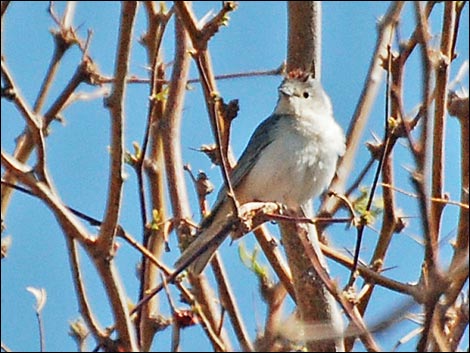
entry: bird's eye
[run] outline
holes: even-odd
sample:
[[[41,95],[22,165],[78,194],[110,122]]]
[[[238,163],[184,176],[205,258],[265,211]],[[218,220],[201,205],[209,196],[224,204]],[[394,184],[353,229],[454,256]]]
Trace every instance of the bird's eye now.
[[[308,99],[310,95],[309,94],[306,90],[304,93],[303,91],[303,97],[307,99],[307,97]]]

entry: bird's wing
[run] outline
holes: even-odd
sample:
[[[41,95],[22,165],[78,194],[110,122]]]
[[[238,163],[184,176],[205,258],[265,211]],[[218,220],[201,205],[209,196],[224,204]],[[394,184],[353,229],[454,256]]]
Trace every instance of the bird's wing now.
[[[234,190],[241,184],[246,176],[252,169],[256,163],[261,153],[267,146],[271,144],[276,135],[276,130],[279,126],[278,122],[284,115],[272,115],[264,120],[256,129],[250,139],[247,146],[239,159],[230,176],[231,185]],[[227,196],[227,188],[225,185],[220,191],[217,199],[214,205],[213,210],[217,209],[225,200]]]

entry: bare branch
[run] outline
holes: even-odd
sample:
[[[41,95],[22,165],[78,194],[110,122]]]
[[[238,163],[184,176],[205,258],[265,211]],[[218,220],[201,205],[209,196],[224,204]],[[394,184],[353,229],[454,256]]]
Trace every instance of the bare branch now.
[[[447,2],[444,7],[444,14],[440,54],[436,67],[435,103],[433,132],[432,155],[432,175],[431,198],[443,198],[445,164],[444,163],[445,119],[447,110],[448,84],[449,80],[450,64],[452,60],[452,50],[455,26],[456,14],[456,2]],[[431,227],[431,234],[435,235],[437,239],[431,240],[434,244],[440,240],[437,237],[439,233],[442,212],[445,204],[437,203],[431,203],[430,207]]]
[[[211,260],[211,262],[217,282],[221,299],[221,303],[228,313],[233,326],[235,333],[243,351],[248,352],[252,352],[253,348],[245,325],[236,301],[236,298],[231,287],[226,273],[222,263],[217,256]]]
[[[101,342],[107,338],[107,334],[103,331],[94,315],[90,305],[86,291],[79,260],[79,256],[76,244],[76,240],[66,236],[66,242],[69,250],[70,262],[73,278],[74,285],[76,290],[80,313],[81,313],[87,325],[91,330],[95,338],[99,342]]]
[[[315,1],[288,1],[288,25],[289,29],[288,38],[288,42],[287,73],[295,69],[300,69],[305,72],[311,72],[315,78],[321,80],[321,55],[322,33],[322,8],[321,2]]]
[[[61,226],[64,233],[68,236],[76,239],[86,246],[93,244],[93,239],[83,227],[74,217],[67,207],[63,205],[63,204],[56,194],[52,193],[44,183],[36,180],[29,167],[17,161],[6,153],[2,151],[1,156],[1,162],[5,169],[10,171],[19,181],[25,185],[38,197],[46,203],[46,204],[51,210]]]
[[[30,109],[21,95],[18,88],[15,83],[2,57],[1,64],[1,69],[2,77],[8,90],[10,91],[10,97],[17,108],[25,120],[30,132],[37,151],[37,164],[34,169],[41,181],[45,182],[50,187],[52,185],[47,174],[46,165],[46,154],[44,140],[42,120]]]
[[[124,126],[124,102],[126,83],[126,78],[130,61],[130,54],[135,16],[137,9],[137,2],[131,1],[122,3],[120,32],[118,42],[118,47],[116,55],[115,80],[111,94],[105,102],[110,111],[111,119],[111,140],[110,149],[111,159],[107,205],[103,222],[97,244],[105,254],[111,253],[119,217],[120,212],[123,178],[124,136],[123,132]]]

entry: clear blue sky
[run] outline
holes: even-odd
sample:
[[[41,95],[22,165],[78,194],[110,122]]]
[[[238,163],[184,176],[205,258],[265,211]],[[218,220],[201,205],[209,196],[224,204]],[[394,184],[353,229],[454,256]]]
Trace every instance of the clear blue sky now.
[[[76,350],[75,344],[67,334],[69,321],[75,320],[79,315],[63,236],[53,216],[40,202],[15,192],[5,220],[7,228],[3,235],[12,234],[13,242],[8,258],[1,264],[1,337],[3,342],[15,351],[34,351],[39,349],[37,325],[33,308],[34,298],[24,289],[29,286],[46,288],[48,299],[44,312],[46,349],[52,351]],[[96,218],[101,218],[105,207],[108,174],[109,114],[102,106],[102,99],[75,103],[64,112],[65,124],[54,123],[46,143],[51,175],[64,202]],[[323,83],[332,100],[337,121],[346,130],[359,98],[375,43],[377,22],[387,9],[390,2],[324,2],[323,7]],[[272,69],[278,67],[286,58],[286,2],[240,2],[238,10],[231,14],[228,27],[223,27],[209,44],[216,74]],[[47,13],[48,2],[13,2],[8,9],[3,25],[2,40],[2,53],[25,98],[32,104],[36,96],[53,48],[49,30],[55,26]],[[239,99],[240,112],[232,127],[232,145],[236,157],[241,153],[255,127],[273,111],[280,77],[263,77],[220,81],[217,86],[225,100]],[[111,75],[114,70],[114,60],[120,9],[119,2],[78,2],[74,20],[81,36],[85,38],[87,29],[94,29],[89,52],[104,74]],[[186,96],[183,123],[183,159],[195,170],[206,170],[217,187],[221,184],[220,173],[207,159],[191,149],[212,142],[207,115],[199,86],[195,84]],[[265,308],[259,297],[256,280],[249,270],[241,266],[236,245],[229,246],[227,242],[221,249],[246,324],[253,340],[258,327],[263,327]],[[422,247],[416,239],[421,235],[418,218],[411,218],[404,232],[395,236],[386,261],[386,267],[395,267],[386,274],[402,281],[417,281],[423,254]],[[132,141],[141,141],[146,119],[148,88],[142,85],[133,85],[128,88],[126,104],[126,147],[132,151]],[[457,121],[450,117],[447,121],[447,157],[445,190],[454,201],[460,197],[460,167],[458,162],[460,133]],[[128,179],[125,184],[121,224],[139,239],[141,230],[135,175],[127,166]],[[2,150],[12,153],[15,143],[14,138],[23,130],[23,121],[5,100],[1,100],[1,128]],[[123,244],[118,253],[118,264],[129,298],[135,302],[138,289],[135,267],[140,258],[136,252]],[[103,292],[85,256],[85,278],[93,307],[104,326],[112,323]],[[417,50],[407,69],[405,110],[411,113],[421,98],[419,58]],[[145,51],[136,41],[145,31],[146,19],[141,7],[136,24],[130,72],[140,77],[147,76]],[[367,317],[371,322],[386,314],[402,297],[378,287],[374,297],[376,310],[369,312]],[[451,78],[455,77],[458,69],[468,57],[468,5],[465,7],[457,45],[458,57],[452,65]],[[396,148],[397,187],[411,191],[407,168],[413,163],[403,143]],[[65,57],[50,97],[55,97],[72,74],[80,58],[78,50],[73,48]],[[182,335],[182,351],[203,351],[209,347],[201,328],[196,327],[185,330]],[[364,132],[364,142],[372,139],[372,133],[383,136],[383,89],[373,109],[370,122]],[[376,338],[385,350],[391,350],[398,339],[417,326],[407,322]],[[332,243],[341,249],[353,246],[355,233],[338,226],[330,229]],[[446,207],[442,234],[454,236],[458,213],[456,207]],[[400,30],[404,40],[414,27],[413,4],[407,3]],[[419,215],[414,199],[397,194],[398,207],[409,216]],[[373,230],[367,230],[361,257],[367,261],[372,254],[377,237]],[[170,350],[170,329],[156,336],[154,351]],[[208,10],[220,8],[220,2],[194,2],[194,9],[200,19]],[[443,4],[437,3],[431,24],[433,34],[440,33]],[[172,60],[173,21],[165,37],[164,54],[168,62]],[[343,268],[330,262],[332,275],[344,286],[348,274]],[[369,155],[365,147],[361,145],[353,175],[360,171]],[[172,252],[163,258],[172,265],[177,253],[177,246],[172,238],[171,244]],[[191,183],[187,178],[188,188],[196,221],[198,212]],[[442,260],[450,259],[451,249],[445,238],[442,243]],[[415,339],[399,347],[399,351],[414,350],[416,343]],[[256,245],[249,234],[242,240],[250,250]],[[369,186],[373,178],[369,174],[363,185]],[[89,92],[96,90],[82,85],[79,90]],[[60,14],[65,5],[61,2],[56,4]],[[190,76],[194,79],[197,74],[193,64]],[[163,310],[167,313],[166,299],[162,297]],[[285,314],[290,312],[292,305],[287,302]],[[468,73],[462,85],[468,87]]]

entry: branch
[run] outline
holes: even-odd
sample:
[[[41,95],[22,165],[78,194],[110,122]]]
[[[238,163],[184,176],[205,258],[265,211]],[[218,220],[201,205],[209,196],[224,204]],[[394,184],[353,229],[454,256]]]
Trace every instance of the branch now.
[[[263,226],[256,228],[253,232],[258,242],[270,264],[276,274],[294,302],[296,302],[295,290],[293,285],[292,276],[290,270],[285,261],[281,253],[279,246],[277,246],[276,241],[272,236],[264,225]]]
[[[14,177],[29,188],[33,194],[42,200],[51,210],[67,236],[77,239],[85,246],[92,244],[94,243],[92,238],[85,229],[73,216],[71,212],[61,201],[56,194],[52,193],[48,187],[44,183],[37,180],[31,172],[30,174],[31,168],[19,162],[9,155],[2,151],[1,156],[1,162],[5,169],[11,172]]]
[[[190,9],[185,2],[176,2],[175,5],[177,12],[180,17],[190,36],[195,51],[193,55],[195,59],[200,75],[207,108],[210,117],[213,134],[215,138],[219,155],[221,159],[221,169],[224,183],[227,188],[229,197],[232,201],[235,212],[238,213],[238,203],[229,177],[229,173],[231,169],[230,161],[228,159],[230,126],[230,121],[226,121],[222,115],[222,101],[217,90],[215,79],[212,68],[210,55],[207,49],[207,42],[216,31],[212,26],[220,26],[221,22],[213,21],[209,22],[202,30],[198,30],[196,22]],[[235,5],[231,2],[225,2],[223,8],[219,14],[224,14],[235,9]]]
[[[448,83],[449,79],[450,65],[453,55],[452,50],[455,26],[456,14],[456,2],[447,2],[444,6],[444,13],[442,33],[440,52],[440,56],[436,65],[436,76],[435,80],[436,84],[434,95],[435,99],[432,152],[432,173],[431,198],[443,198],[445,164],[444,159],[445,123],[445,116],[447,112]],[[430,208],[431,225],[432,229],[430,234],[436,237],[432,242],[437,244],[439,234],[442,212],[445,204],[437,203],[431,203]]]
[[[281,236],[289,266],[292,275],[297,307],[302,324],[307,326],[321,323],[327,326],[336,338],[340,337],[342,333],[342,322],[334,302],[330,300],[331,296],[326,289],[323,281],[317,271],[318,269],[313,266],[308,254],[303,248],[302,237],[307,237],[309,242],[309,246],[313,246],[310,242],[316,242],[319,251],[317,234],[314,226],[293,222],[280,222]],[[310,352],[315,346],[315,350],[319,352],[335,352],[343,350],[342,338],[337,339],[307,339],[305,343]],[[313,337],[312,332],[303,332],[306,338]]]
[[[138,347],[136,339],[134,326],[131,320],[130,313],[128,306],[128,298],[124,291],[115,263],[102,255],[100,251],[94,251],[93,258],[107,295],[111,306],[114,319],[116,323],[116,328],[118,336],[117,344],[119,345],[119,349],[128,352],[134,352],[138,351]]]
[[[307,326],[322,323],[332,332],[335,338],[327,337],[315,337],[310,330],[304,333],[306,346],[309,351],[328,352],[344,351],[344,347],[342,335],[343,324],[341,316],[333,298],[327,290],[323,281],[302,247],[301,236],[309,238],[310,245],[320,252],[318,233],[314,225],[288,222],[280,222],[281,237],[292,277],[299,317],[303,325]],[[288,31],[289,35],[287,59],[287,68],[288,72],[293,69],[301,69],[306,72],[313,73],[315,78],[321,79],[321,4],[313,1],[303,2],[295,1],[288,4],[289,27]],[[307,206],[302,205],[302,209],[293,216],[313,217],[313,206],[310,202]],[[322,265],[326,267],[323,255],[319,254],[322,260]]]
[[[42,121],[29,107],[21,95],[18,88],[14,82],[12,77],[2,57],[1,62],[1,74],[5,84],[5,91],[25,120],[26,123],[37,151],[37,165],[33,168],[41,181],[45,182],[48,186],[52,185],[47,174],[46,165],[46,155],[44,142],[43,127]]]
[[[129,65],[134,21],[137,9],[137,2],[132,1],[122,3],[120,31],[118,41],[119,45],[116,55],[115,80],[111,94],[104,104],[110,109],[111,121],[111,143],[110,145],[111,157],[109,180],[108,197],[103,223],[100,230],[97,246],[100,247],[104,254],[110,254],[112,249],[120,212],[123,178],[124,132],[124,103],[126,83],[126,79]]]
[[[64,54],[73,44],[78,44],[84,53],[80,67],[87,61],[92,62],[86,55],[86,47],[83,46],[75,31],[70,24],[73,13],[73,5],[67,4],[62,21],[54,14],[52,4],[48,9],[59,28],[58,30],[53,30],[52,33],[54,40],[54,52],[34,105],[33,112],[38,114],[42,108],[61,62]],[[66,86],[70,89],[65,89],[56,101],[62,103],[57,105],[52,105],[59,109],[54,110],[51,108],[54,113],[49,115],[46,113],[43,120],[43,130],[45,135],[47,135],[47,129],[52,120],[56,119],[57,115],[64,107],[75,89],[81,82],[86,80],[86,76],[80,75],[80,79],[77,79],[77,71],[74,76]],[[17,160],[23,163],[27,161],[34,147],[34,143],[31,134],[28,130],[17,138],[17,144],[14,155]],[[5,215],[12,191],[12,188],[2,188],[1,193],[1,210],[3,215]],[[13,184],[15,181],[9,173],[5,173],[3,179]],[[2,7],[6,2],[2,2]],[[90,78],[88,82],[93,82]]]
[[[305,72],[311,72],[316,79],[321,80],[321,54],[322,32],[322,11],[321,2],[315,1],[288,1],[288,51],[286,72],[290,72],[295,69],[300,69]]]
[[[176,45],[175,60],[170,83],[168,97],[165,107],[165,110],[159,126],[162,132],[165,163],[165,167],[167,175],[167,181],[174,218],[178,221],[176,230],[179,238],[190,234],[183,220],[191,218],[191,214],[184,176],[184,172],[181,149],[181,124],[183,107],[186,88],[186,82],[189,71],[190,58],[188,52],[190,48],[186,33],[183,26],[177,17],[175,20]]]
[[[67,6],[63,18],[64,21],[56,21],[59,27],[59,28],[51,31],[54,41],[54,51],[47,71],[34,104],[34,110],[37,114],[40,112],[46,99],[64,55],[74,44],[78,44],[80,41],[77,36],[75,31],[70,24],[72,20],[71,16],[73,16],[74,12],[69,5],[71,3],[67,3]],[[52,9],[52,1],[49,8],[52,18],[55,16]],[[65,25],[65,18],[67,18],[67,25]]]
[[[460,139],[461,143],[461,180],[460,211],[456,242],[453,244],[455,252],[449,267],[451,269],[458,268],[461,263],[465,261],[468,262],[469,226],[469,182],[470,178],[469,174],[470,164],[469,158],[470,148],[470,143],[468,137],[470,133],[469,124],[470,120],[469,111],[469,101],[468,92],[465,96],[459,97],[454,93],[450,95],[448,110],[450,114],[458,118],[461,129]],[[450,305],[455,302],[459,295],[463,286],[468,279],[468,272],[456,278],[453,278],[453,282],[446,298],[446,305]]]
[[[227,311],[236,335],[243,351],[248,352],[253,352],[254,350],[245,325],[242,318],[240,311],[236,302],[236,298],[229,284],[227,275],[222,263],[216,253],[216,257],[211,262],[214,273],[218,286],[221,299],[221,304]]]
[[[162,130],[157,128],[164,112],[164,100],[155,98],[163,93],[164,88],[163,81],[165,73],[164,66],[161,62],[161,43],[169,20],[172,14],[171,10],[165,13],[162,5],[157,11],[156,2],[144,2],[147,18],[147,31],[141,40],[147,51],[147,61],[150,66],[150,103],[148,111],[147,121],[141,154],[135,166],[139,185],[139,193],[143,231],[143,244],[155,257],[159,257],[163,250],[167,235],[165,227],[148,228],[147,211],[144,184],[144,172],[146,173],[151,196],[151,210],[157,213],[160,219],[166,219],[164,180],[164,162],[163,155]],[[149,351],[155,332],[152,315],[158,308],[158,298],[155,297],[139,312],[136,321],[138,329],[139,345],[143,351]],[[158,279],[158,267],[142,255],[141,274],[139,300],[143,299],[145,292],[156,286]],[[149,156],[146,155],[150,145],[150,151]]]
[[[298,274],[304,277],[302,281],[310,281],[314,280],[317,284],[321,281],[321,285],[308,290],[310,294],[312,290],[321,290],[328,291],[341,305],[347,316],[352,320],[360,334],[361,339],[369,351],[381,351],[372,336],[368,330],[361,316],[353,305],[341,294],[336,285],[330,278],[327,271],[324,266],[324,261],[322,257],[321,252],[310,239],[311,236],[308,230],[300,224],[291,223],[297,230],[298,238],[303,250],[302,252],[311,263],[314,272],[307,272]],[[322,323],[326,322],[329,332],[333,331],[331,337],[342,338],[341,328],[337,326],[338,321],[330,318],[327,322],[325,319]],[[305,300],[314,301],[319,299],[314,298],[305,298]],[[303,311],[300,301],[300,297],[298,295],[299,307]],[[330,302],[329,309],[334,308],[333,303]],[[328,298],[323,292],[321,297]],[[328,341],[324,343],[322,341],[323,349]],[[306,321],[307,326],[313,322]],[[289,226],[289,223],[284,223],[283,226]],[[317,347],[321,343],[316,341]],[[314,279],[308,277],[316,276]],[[328,308],[323,307],[323,311]],[[335,315],[330,312],[329,315]],[[293,272],[296,270],[293,267]],[[317,313],[311,313],[314,315]]]
[[[66,236],[66,241],[69,252],[68,251],[75,289],[77,294],[79,310],[87,325],[91,330],[96,340],[101,343],[109,336],[103,331],[94,315],[87,297],[85,286],[80,267],[79,258],[75,239]]]

